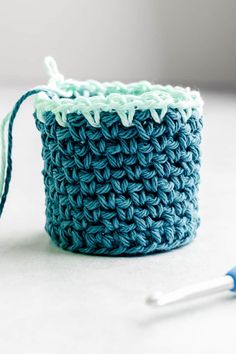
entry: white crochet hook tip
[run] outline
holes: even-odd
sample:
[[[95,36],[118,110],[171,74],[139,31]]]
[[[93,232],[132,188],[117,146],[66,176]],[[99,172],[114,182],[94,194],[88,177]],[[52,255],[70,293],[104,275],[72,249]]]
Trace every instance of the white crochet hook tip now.
[[[153,307],[159,307],[168,305],[174,303],[187,300],[201,297],[227,290],[231,291],[236,292],[236,267],[229,271],[226,275],[218,278],[182,288],[169,293],[165,294],[159,292],[147,297],[146,300],[146,304]]]

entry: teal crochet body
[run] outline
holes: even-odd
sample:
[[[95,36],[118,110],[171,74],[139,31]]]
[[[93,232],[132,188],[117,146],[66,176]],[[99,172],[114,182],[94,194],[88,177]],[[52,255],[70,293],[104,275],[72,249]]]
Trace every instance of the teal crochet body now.
[[[178,87],[153,85],[145,81],[127,85],[117,82],[101,84],[95,81],[78,82],[64,79],[57,69],[54,62],[49,57],[48,68],[51,78],[48,86],[34,89],[23,95],[5,121],[9,121],[8,128],[8,154],[2,153],[2,167],[0,186],[1,195],[0,214],[2,213],[8,190],[11,176],[12,126],[19,107],[27,97],[36,94],[34,114],[36,125],[41,134],[43,146],[42,155],[44,162],[43,174],[45,186],[46,202],[46,230],[54,242],[63,249],[90,254],[111,255],[143,255],[163,251],[168,251],[188,243],[194,238],[199,225],[198,206],[198,195],[202,117],[202,101],[198,92]],[[5,151],[3,142],[0,150]]]
[[[116,255],[139,255],[170,250],[185,244],[194,238],[199,224],[197,196],[199,177],[199,154],[200,132],[202,124],[199,114],[195,110],[186,124],[178,110],[169,109],[160,125],[155,123],[148,110],[136,112],[132,126],[127,128],[123,126],[117,113],[101,113],[101,128],[96,128],[91,126],[81,114],[70,113],[67,117],[67,127],[60,127],[51,111],[44,114],[44,124],[36,118],[36,125],[42,134],[44,167],[43,172],[46,196],[46,229],[54,242],[61,247],[73,251],[93,254]]]

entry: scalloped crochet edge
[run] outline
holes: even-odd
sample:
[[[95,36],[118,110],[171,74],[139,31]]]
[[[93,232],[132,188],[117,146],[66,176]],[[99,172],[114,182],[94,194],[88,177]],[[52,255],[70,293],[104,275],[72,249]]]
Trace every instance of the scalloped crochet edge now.
[[[164,117],[169,108],[178,109],[185,122],[191,117],[193,110],[198,110],[200,117],[202,114],[203,101],[198,91],[193,91],[189,87],[185,88],[177,86],[165,85],[167,86],[151,84],[149,81],[143,81],[127,84],[117,81],[109,83],[103,83],[93,80],[89,80],[80,82],[75,80],[69,79],[65,80],[63,76],[59,72],[55,60],[51,57],[45,57],[45,63],[50,78],[48,85],[44,88],[57,93],[52,95],[45,92],[40,92],[35,99],[34,106],[39,120],[44,122],[44,113],[50,111],[55,115],[55,118],[59,125],[65,127],[67,123],[67,114],[72,113],[77,113],[82,114],[93,127],[100,127],[100,112],[116,112],[119,116],[124,127],[131,127],[136,110],[150,110],[150,113],[155,122],[160,123]]]

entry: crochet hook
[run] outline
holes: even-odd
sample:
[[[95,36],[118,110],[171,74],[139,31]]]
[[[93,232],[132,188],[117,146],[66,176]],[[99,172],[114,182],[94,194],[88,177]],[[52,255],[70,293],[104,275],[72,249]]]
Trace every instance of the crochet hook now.
[[[200,283],[178,289],[169,293],[165,294],[159,292],[147,297],[146,299],[146,303],[151,306],[155,307],[159,307],[186,300],[193,299],[211,294],[214,294],[225,290],[229,290],[235,292],[236,292],[236,267],[226,273],[226,275],[221,277],[210,280]]]

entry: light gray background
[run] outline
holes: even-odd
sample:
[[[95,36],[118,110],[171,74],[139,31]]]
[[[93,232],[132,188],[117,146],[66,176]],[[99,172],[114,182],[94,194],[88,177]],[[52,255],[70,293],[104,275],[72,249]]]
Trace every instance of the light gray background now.
[[[199,354],[220,353],[234,354],[236,299],[230,292],[194,302],[154,311],[145,306],[144,297],[154,290],[166,291],[221,275],[236,263],[235,210],[236,138],[236,92],[232,89],[236,88],[235,1],[186,0],[168,1],[109,0],[105,1],[45,1],[35,2],[23,0],[1,3],[0,20],[0,117],[4,116],[12,107],[17,98],[29,87],[47,82],[42,66],[43,56],[50,54],[56,57],[65,76],[81,79],[92,78],[104,80],[117,79],[127,81],[146,79],[163,83],[186,84],[201,88],[205,104],[204,128],[202,149],[203,161],[201,174],[200,207],[202,222],[197,239],[189,246],[164,254],[138,258],[105,258],[73,254],[60,250],[50,243],[49,238],[44,231],[44,193],[42,175],[41,142],[32,117],[32,101],[28,101],[21,109],[14,125],[13,174],[9,195],[0,224],[0,353],[7,354],[70,354],[76,352],[84,354],[144,354]]]
[[[38,1],[26,0],[16,1],[10,0],[1,3],[0,20],[0,41],[1,45],[0,64],[0,82],[14,83],[18,80],[32,83],[45,82],[42,67],[42,61],[45,55],[53,55],[60,65],[66,75],[80,79],[95,78],[101,80],[109,80],[116,79],[127,81],[146,79],[163,83],[184,84],[190,84],[197,87],[201,86],[236,87],[236,43],[235,39],[236,27],[235,15],[236,11],[236,0],[172,0],[69,0],[65,1],[53,0],[42,0]]]

